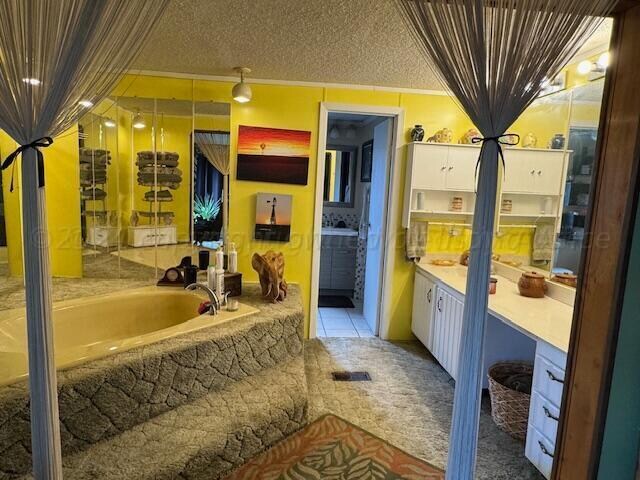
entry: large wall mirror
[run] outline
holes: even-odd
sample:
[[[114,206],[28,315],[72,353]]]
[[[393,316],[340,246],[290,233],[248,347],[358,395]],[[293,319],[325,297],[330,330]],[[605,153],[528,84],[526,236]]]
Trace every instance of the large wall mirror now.
[[[228,225],[230,105],[226,103],[132,97],[119,97],[106,100],[80,119],[78,152],[83,254],[83,281],[100,278],[147,284],[158,277],[164,269],[178,264],[183,256],[196,254],[199,249],[214,250],[223,244]]]
[[[349,146],[333,146],[329,145],[326,150],[325,163],[324,194],[324,206],[352,208],[354,205],[357,153],[357,148]]]

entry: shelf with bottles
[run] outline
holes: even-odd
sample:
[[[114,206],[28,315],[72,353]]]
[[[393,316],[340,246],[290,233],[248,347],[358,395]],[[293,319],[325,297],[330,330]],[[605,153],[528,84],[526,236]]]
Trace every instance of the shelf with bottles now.
[[[412,194],[410,215],[415,216],[419,216],[423,217],[431,215],[438,216],[472,216],[475,204],[475,195],[473,192],[445,190],[413,189]]]

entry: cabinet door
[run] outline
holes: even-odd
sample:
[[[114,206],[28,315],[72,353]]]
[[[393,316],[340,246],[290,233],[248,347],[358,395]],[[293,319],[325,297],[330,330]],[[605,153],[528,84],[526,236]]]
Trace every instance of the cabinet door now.
[[[505,175],[502,186],[503,193],[533,193],[535,190],[535,171],[536,159],[540,156],[540,152],[535,151],[517,150],[513,148],[508,149],[504,147],[505,165]]]
[[[414,283],[413,309],[412,316],[412,331],[416,336],[430,351],[433,349],[432,334],[432,327],[434,310],[434,306],[436,295],[436,284],[420,273],[416,272]]]
[[[479,148],[463,147],[450,146],[449,149],[445,183],[446,189],[460,191],[475,191],[475,168],[480,150]]]
[[[319,288],[323,289],[327,289],[331,288],[331,250],[323,248],[320,255],[320,269],[319,284]]]
[[[340,290],[353,290],[355,286],[356,252],[356,250],[352,248],[334,248],[332,252],[331,279],[331,289]]]
[[[429,144],[412,144],[409,153],[412,157],[412,185],[413,189],[422,189],[443,190],[445,187],[445,172],[447,168],[447,163],[448,147]]]
[[[462,326],[462,322],[464,303],[454,295],[446,291],[441,291],[440,297],[442,301],[441,309],[443,314],[442,329],[444,333],[444,342],[445,347],[443,368],[455,379],[457,378],[458,362]]]
[[[535,172],[534,177],[534,192],[542,195],[559,195],[564,169],[564,152],[543,152],[536,160],[534,167]]]

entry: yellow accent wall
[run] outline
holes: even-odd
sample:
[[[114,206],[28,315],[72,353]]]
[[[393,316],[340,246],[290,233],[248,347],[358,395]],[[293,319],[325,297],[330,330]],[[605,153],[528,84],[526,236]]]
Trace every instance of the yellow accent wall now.
[[[79,171],[78,160],[78,129],[74,127],[54,139],[53,145],[43,150],[45,165],[45,187],[47,207],[47,221],[52,275],[62,277],[80,277],[82,273],[82,252],[80,222],[80,198],[78,186]],[[14,192],[9,192],[11,169],[3,171],[3,184],[5,203],[5,215],[7,223],[9,269],[12,276],[22,276],[22,256],[20,190],[20,159],[15,168]],[[15,142],[3,132],[0,135],[0,146],[4,157],[15,148]]]

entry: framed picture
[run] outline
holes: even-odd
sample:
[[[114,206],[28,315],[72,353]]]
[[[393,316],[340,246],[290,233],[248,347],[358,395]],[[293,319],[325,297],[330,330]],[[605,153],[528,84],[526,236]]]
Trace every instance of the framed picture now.
[[[307,185],[311,132],[305,131],[257,127],[240,125],[238,133],[237,180],[243,180],[302,185]]]
[[[362,157],[361,166],[361,171],[360,182],[371,182],[372,166],[373,144],[373,139],[372,139],[362,144],[362,148],[361,153]]]
[[[267,193],[257,193],[256,198],[255,239],[260,240],[288,242],[290,238],[292,203],[292,196],[279,194]]]

